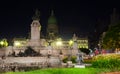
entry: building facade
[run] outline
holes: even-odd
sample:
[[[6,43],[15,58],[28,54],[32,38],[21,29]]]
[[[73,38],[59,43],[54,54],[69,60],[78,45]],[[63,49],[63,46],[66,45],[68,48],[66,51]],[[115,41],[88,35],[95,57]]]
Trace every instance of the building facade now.
[[[61,49],[65,48],[69,49],[73,47],[72,46],[75,44],[73,43],[77,43],[77,48],[84,48],[88,49],[89,48],[89,44],[88,39],[89,38],[85,37],[80,38],[78,37],[74,34],[73,33],[73,38],[65,40],[60,38],[59,36],[58,38],[59,33],[58,32],[58,28],[57,21],[52,10],[51,15],[48,20],[47,31],[47,33],[46,38],[41,38],[40,35],[41,29],[40,18],[40,14],[38,10],[35,12],[35,14],[32,19],[33,20],[31,24],[31,35],[30,39],[22,39],[24,40],[20,39],[15,39],[14,42],[14,46],[17,47],[28,46],[35,47],[39,47],[43,46],[46,47],[50,45],[51,46],[55,49],[59,49],[57,48]]]

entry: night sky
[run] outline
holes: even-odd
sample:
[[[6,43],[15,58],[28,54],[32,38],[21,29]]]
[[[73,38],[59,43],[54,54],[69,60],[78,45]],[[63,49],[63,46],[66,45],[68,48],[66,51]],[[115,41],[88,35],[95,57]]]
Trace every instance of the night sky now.
[[[115,7],[119,12],[120,8],[117,6],[119,6],[119,2],[114,2],[98,0],[79,0],[81,1],[73,0],[69,1],[69,0],[64,1],[60,0],[23,0],[3,0],[4,1],[0,1],[0,38],[6,38],[23,37],[28,37],[30,30],[30,25],[32,21],[32,17],[37,7],[37,9],[39,9],[41,14],[40,19],[41,19],[40,21],[42,28],[42,32],[45,36],[47,21],[51,13],[51,10],[54,10],[54,13],[57,20],[60,31],[60,35],[62,36],[66,36],[66,37],[71,35],[71,37],[73,33],[76,33],[78,35],[82,33],[82,34],[90,32],[91,33],[93,33],[96,25],[96,21],[100,19],[105,21],[110,19],[110,14],[112,13],[112,9]],[[102,25],[101,26],[102,28]]]

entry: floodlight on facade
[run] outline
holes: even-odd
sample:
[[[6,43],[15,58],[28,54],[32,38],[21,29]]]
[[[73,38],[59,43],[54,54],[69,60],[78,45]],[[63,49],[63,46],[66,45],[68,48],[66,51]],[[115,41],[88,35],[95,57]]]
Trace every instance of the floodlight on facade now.
[[[62,41],[57,41],[56,44],[58,46],[62,46],[63,45]]]
[[[18,46],[17,47],[21,46],[21,43],[17,41],[14,43],[14,46]]]
[[[69,43],[70,46],[72,46],[74,42],[72,41],[74,40],[70,40]]]

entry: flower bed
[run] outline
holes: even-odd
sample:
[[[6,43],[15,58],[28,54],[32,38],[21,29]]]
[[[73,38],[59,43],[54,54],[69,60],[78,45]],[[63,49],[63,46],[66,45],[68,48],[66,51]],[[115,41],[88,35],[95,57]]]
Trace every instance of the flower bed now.
[[[116,69],[120,68],[120,54],[103,54],[93,57],[93,59],[92,66],[96,68],[103,68]]]

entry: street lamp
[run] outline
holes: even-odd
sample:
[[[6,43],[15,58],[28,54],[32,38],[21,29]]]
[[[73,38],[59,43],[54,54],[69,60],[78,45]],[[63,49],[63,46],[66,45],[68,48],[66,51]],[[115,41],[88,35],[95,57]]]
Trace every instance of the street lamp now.
[[[3,47],[4,43],[3,40],[2,42],[1,40],[0,45],[2,45]]]
[[[8,42],[6,40],[2,40],[1,42],[0,40],[0,46],[3,47],[7,47],[8,46]]]

